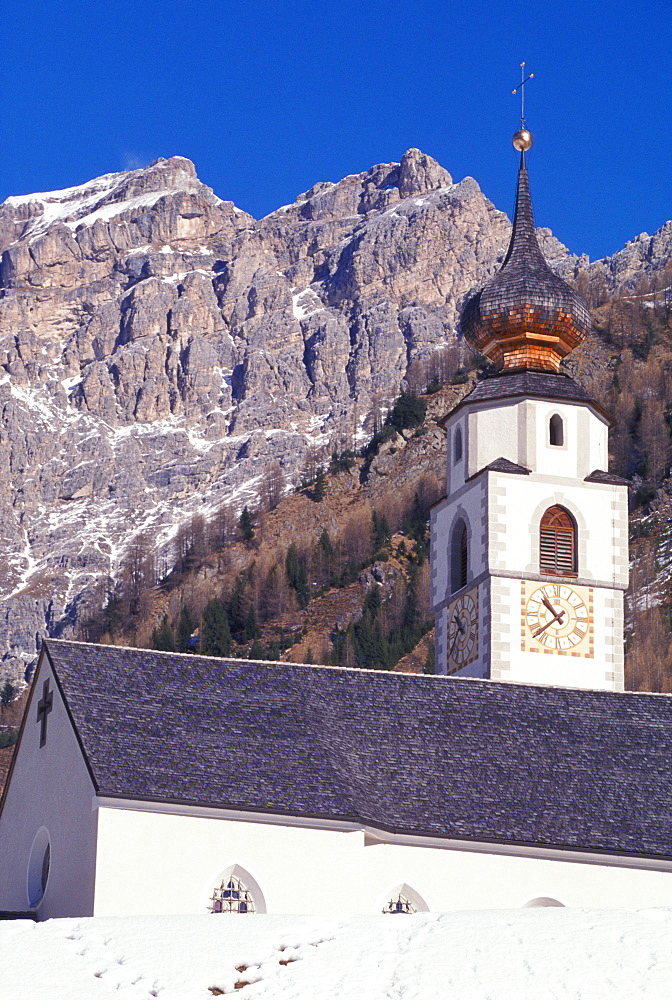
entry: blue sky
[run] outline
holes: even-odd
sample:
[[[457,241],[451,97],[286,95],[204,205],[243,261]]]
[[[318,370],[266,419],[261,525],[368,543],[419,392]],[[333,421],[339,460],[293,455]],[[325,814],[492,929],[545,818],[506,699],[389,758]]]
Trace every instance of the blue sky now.
[[[378,163],[396,160],[413,145],[437,158],[457,180],[471,174],[500,209],[512,211],[516,165],[510,138],[518,123],[518,101],[511,94],[523,58],[535,75],[527,95],[527,118],[536,140],[529,162],[537,224],[549,226],[573,251],[599,257],[614,251],[642,231],[653,232],[672,216],[672,5],[669,0],[577,2],[454,0],[337,0],[321,4],[298,0],[22,0],[4,6],[3,31],[0,197],[74,185],[99,174],[147,164],[159,156],[184,155],[194,160],[202,181],[259,218],[320,180],[335,180]]]

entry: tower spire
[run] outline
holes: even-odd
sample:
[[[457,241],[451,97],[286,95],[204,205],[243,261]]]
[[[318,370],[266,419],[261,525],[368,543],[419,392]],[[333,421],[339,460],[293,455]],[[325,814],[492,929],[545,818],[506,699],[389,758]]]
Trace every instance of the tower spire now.
[[[527,368],[558,371],[561,360],[586,337],[592,326],[588,308],[579,295],[551,270],[539,246],[536,234],[525,154],[533,145],[533,136],[525,127],[524,104],[524,87],[533,75],[524,76],[525,64],[521,63],[521,83],[513,92],[521,91],[521,127],[513,136],[513,145],[520,153],[515,214],[510,242],[501,269],[481,290],[467,300],[462,315],[461,324],[464,335],[478,350],[506,369]]]

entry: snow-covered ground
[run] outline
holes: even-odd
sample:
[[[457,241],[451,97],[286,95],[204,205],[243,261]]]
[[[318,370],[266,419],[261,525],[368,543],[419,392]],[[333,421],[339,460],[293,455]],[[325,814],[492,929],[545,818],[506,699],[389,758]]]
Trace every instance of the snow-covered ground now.
[[[489,1000],[669,1000],[672,995],[672,908],[633,911],[549,908],[502,911],[474,911],[391,916],[317,917],[238,915],[65,919],[36,924],[26,921],[0,923],[0,996],[9,1000],[87,1000],[110,997],[138,1000],[206,1000],[214,995],[235,993],[245,1000]]]

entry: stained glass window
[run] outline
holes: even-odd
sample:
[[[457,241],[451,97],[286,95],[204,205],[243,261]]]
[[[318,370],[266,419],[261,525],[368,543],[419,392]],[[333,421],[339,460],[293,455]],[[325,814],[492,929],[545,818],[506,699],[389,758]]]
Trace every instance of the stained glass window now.
[[[252,895],[240,878],[230,875],[223,879],[220,885],[214,889],[210,902],[209,911],[213,913],[255,913],[255,902]]]
[[[392,897],[385,905],[382,912],[386,914],[409,913],[414,913],[418,911],[413,904],[404,894],[400,892]]]

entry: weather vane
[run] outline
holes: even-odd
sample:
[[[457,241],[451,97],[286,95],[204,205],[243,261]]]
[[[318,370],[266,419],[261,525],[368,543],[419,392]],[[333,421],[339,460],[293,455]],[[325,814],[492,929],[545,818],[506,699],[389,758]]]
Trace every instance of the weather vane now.
[[[514,95],[520,92],[521,102],[521,107],[520,128],[515,134],[513,138],[513,144],[516,149],[522,152],[529,150],[532,146],[533,140],[531,133],[526,129],[525,120],[525,84],[534,77],[534,72],[525,76],[525,68],[526,64],[524,61],[520,63],[521,69],[521,83],[511,91]]]

